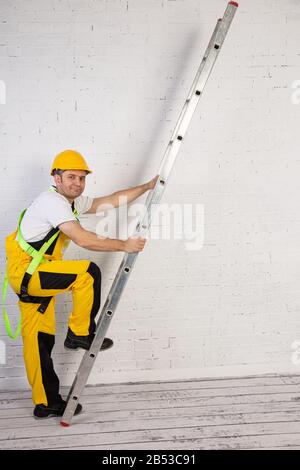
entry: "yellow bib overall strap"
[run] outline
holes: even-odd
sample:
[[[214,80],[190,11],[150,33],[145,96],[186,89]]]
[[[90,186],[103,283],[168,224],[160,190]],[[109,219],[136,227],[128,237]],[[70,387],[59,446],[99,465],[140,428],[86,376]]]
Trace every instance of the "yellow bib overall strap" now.
[[[38,303],[40,304],[38,311],[44,313],[52,297],[44,297],[30,296],[28,293],[28,286],[30,279],[37,268],[42,262],[48,262],[44,255],[55,239],[59,236],[60,230],[56,230],[48,241],[43,244],[39,251],[37,250],[27,243],[23,237],[21,231],[21,223],[26,211],[26,209],[20,214],[18,225],[18,242],[20,246],[32,259],[24,275],[21,285],[20,294],[17,294],[21,302]],[[21,329],[21,317],[19,320],[15,333],[13,333],[11,327],[8,315],[5,306],[8,284],[8,276],[6,271],[3,282],[2,291],[2,300],[4,321],[7,334],[11,339],[15,339],[19,336]],[[72,205],[72,211],[77,220],[78,213],[73,202]],[[49,189],[52,191],[56,191],[58,190],[54,187]]]

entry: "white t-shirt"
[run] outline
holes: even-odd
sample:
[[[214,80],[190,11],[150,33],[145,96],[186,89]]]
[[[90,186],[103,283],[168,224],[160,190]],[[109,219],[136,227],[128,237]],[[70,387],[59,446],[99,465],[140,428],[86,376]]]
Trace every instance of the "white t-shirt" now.
[[[24,239],[29,242],[41,241],[47,234],[53,228],[64,222],[77,220],[72,211],[72,208],[70,203],[64,196],[53,190],[47,190],[40,194],[31,204],[26,211],[21,224],[21,231]],[[92,206],[93,198],[81,195],[73,201],[79,215],[83,214],[89,210]]]

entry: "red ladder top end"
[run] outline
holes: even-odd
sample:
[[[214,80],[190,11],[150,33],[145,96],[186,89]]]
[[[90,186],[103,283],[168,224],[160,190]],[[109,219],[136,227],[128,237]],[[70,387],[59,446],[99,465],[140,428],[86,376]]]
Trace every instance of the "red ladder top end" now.
[[[236,7],[240,6],[239,5],[237,2],[231,1],[228,3]]]
[[[69,424],[65,422],[61,421],[60,424],[62,427],[69,427]]]

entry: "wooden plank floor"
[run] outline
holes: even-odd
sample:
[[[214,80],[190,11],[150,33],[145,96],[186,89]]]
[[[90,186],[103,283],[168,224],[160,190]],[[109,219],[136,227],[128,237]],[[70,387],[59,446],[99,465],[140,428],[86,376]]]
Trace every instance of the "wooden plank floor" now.
[[[93,386],[87,387],[81,401],[84,407],[84,412],[73,419],[72,424],[69,428],[61,428],[58,418],[35,420],[32,416],[33,407],[29,391],[0,392],[0,449],[129,449],[133,450],[206,449],[300,449],[300,376],[289,376],[213,379],[187,381]]]

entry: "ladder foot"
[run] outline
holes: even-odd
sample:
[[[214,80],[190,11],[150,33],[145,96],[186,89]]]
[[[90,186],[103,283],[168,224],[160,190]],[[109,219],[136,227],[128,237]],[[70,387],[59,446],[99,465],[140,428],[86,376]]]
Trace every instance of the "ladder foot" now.
[[[70,425],[68,423],[61,421],[60,424],[62,427],[69,427]]]

